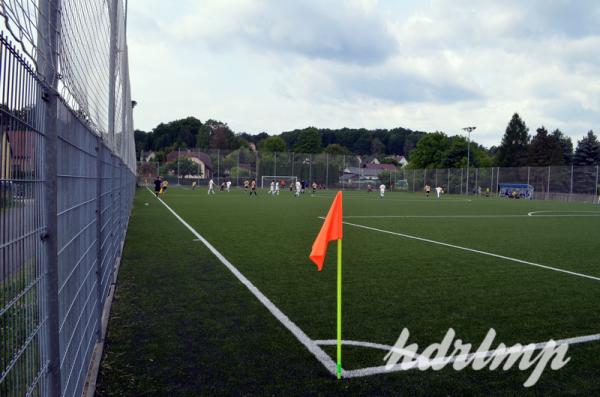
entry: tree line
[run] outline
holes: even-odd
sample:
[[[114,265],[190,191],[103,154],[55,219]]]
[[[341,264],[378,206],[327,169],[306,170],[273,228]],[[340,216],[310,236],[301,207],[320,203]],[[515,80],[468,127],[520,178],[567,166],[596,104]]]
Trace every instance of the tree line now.
[[[578,143],[574,151],[572,140],[557,128],[550,133],[544,126],[539,127],[533,137],[529,133],[529,128],[516,112],[508,123],[500,145],[487,148],[473,141],[469,144],[464,136],[457,135],[451,136],[439,131],[429,133],[402,128],[368,130],[352,128],[326,129],[311,127],[283,132],[279,135],[236,133],[224,122],[210,119],[203,123],[195,116],[160,124],[150,132],[135,130],[136,152],[151,151],[156,152],[158,161],[164,161],[167,153],[180,148],[218,149],[224,151],[255,148],[262,152],[328,153],[334,155],[367,155],[377,157],[381,160],[390,155],[404,155],[412,168],[458,168],[466,166],[468,153],[470,148],[470,165],[474,167],[500,166],[505,167],[560,165],[596,165],[600,163],[600,143],[591,129]]]

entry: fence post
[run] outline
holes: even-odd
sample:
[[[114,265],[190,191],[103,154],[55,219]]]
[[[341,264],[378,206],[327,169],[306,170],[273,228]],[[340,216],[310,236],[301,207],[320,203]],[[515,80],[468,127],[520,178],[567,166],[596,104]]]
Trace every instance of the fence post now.
[[[295,176],[294,171],[294,152],[291,152],[291,164],[292,162],[291,171],[291,176]]]
[[[309,153],[309,176],[308,185],[309,187],[312,183],[312,154]]]
[[[328,189],[328,172],[329,168],[328,161],[328,153],[326,153],[326,175],[325,188]]]
[[[547,200],[549,199],[550,195],[550,166],[548,166],[547,184],[546,199]]]
[[[527,170],[527,185],[530,185],[530,168],[528,165]]]
[[[275,180],[277,176],[277,152],[274,152],[274,173],[273,173]]]
[[[596,169],[596,180],[593,193],[594,196],[593,197],[592,203],[596,200],[596,196],[598,196],[598,191],[599,173],[599,167],[597,164]],[[600,204],[600,195],[598,198],[598,204]]]
[[[448,182],[447,189],[447,193],[450,194],[450,170],[451,169],[447,168],[447,176]]]
[[[573,186],[573,165],[571,165],[571,172],[570,187],[570,191],[568,199],[568,201],[570,201],[572,200]]]
[[[221,149],[217,149],[217,182],[217,186],[220,186],[220,150]],[[258,175],[257,176],[258,178]]]
[[[43,169],[44,175],[43,191],[45,208],[44,215],[46,229],[41,236],[45,246],[46,267],[44,295],[42,299],[47,317],[45,328],[47,334],[45,346],[42,347],[41,357],[47,360],[48,364],[47,374],[48,388],[48,396],[53,397],[61,396],[62,392],[60,366],[59,311],[58,280],[58,199],[57,190],[58,142],[57,121],[58,117],[57,68],[59,33],[59,18],[60,0],[48,0],[39,2],[38,13],[38,20],[40,25],[38,29],[38,52],[41,56],[38,60],[38,68],[44,83],[42,100],[46,102],[44,118],[44,131],[45,135],[44,150],[45,161]]]
[[[479,192],[478,183],[478,168],[475,168],[475,184],[474,189],[477,195],[477,192]]]
[[[178,148],[177,168],[177,185],[180,185],[180,148]]]
[[[497,194],[501,193],[499,191],[499,184],[500,178],[499,180],[500,171],[500,167],[497,167],[497,173],[496,188],[497,186],[496,191]]]
[[[96,271],[97,297],[98,301],[97,308],[97,315],[98,319],[96,332],[98,341],[102,340],[102,313],[103,309],[102,304],[102,288],[101,284],[102,280],[102,193],[103,171],[103,145],[102,138],[98,135],[96,145]]]
[[[344,182],[343,178],[344,174],[344,171],[346,167],[346,164],[345,155],[341,155],[343,156],[343,160],[342,177],[342,183],[341,181],[342,186],[342,190],[344,190]]]
[[[462,191],[463,186],[464,170],[461,166],[461,171],[460,188],[460,194],[463,194],[463,189]]]
[[[112,1],[110,4],[110,10],[109,14],[110,22],[109,62],[109,69],[108,73],[109,77],[108,112],[108,131],[110,147],[115,152],[115,114],[116,98],[115,94],[116,88],[116,66],[118,31],[117,19],[118,13],[118,1]]]

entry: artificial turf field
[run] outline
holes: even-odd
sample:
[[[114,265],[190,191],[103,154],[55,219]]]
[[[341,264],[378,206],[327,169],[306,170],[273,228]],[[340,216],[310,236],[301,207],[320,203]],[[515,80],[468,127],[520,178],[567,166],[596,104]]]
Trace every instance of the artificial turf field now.
[[[383,201],[374,193],[344,192],[344,203],[343,340],[393,345],[404,327],[410,330],[410,343],[419,343],[419,352],[430,343],[439,343],[450,327],[475,350],[491,327],[498,332],[492,348],[503,342],[508,346],[600,334],[600,259],[598,244],[600,233],[600,206],[591,204],[446,196],[439,200],[412,193],[387,193]],[[440,371],[413,370],[336,380],[308,349],[176,217],[144,187],[137,192],[126,241],[97,390],[97,395],[331,395],[345,393],[368,395],[600,395],[600,340],[569,346],[570,363],[556,372],[548,367],[534,387],[522,387],[532,370],[453,370],[450,365]],[[170,188],[163,201],[226,258],[244,276],[313,341],[335,339],[336,324],[336,283],[335,244],[331,244],[322,273],[306,258],[335,192],[331,191],[295,198],[287,191],[274,198],[262,191],[254,198],[237,191],[208,196],[205,189]],[[343,365],[349,375],[365,368],[383,366],[385,351],[358,346],[343,346]],[[335,360],[335,346],[320,347]]]

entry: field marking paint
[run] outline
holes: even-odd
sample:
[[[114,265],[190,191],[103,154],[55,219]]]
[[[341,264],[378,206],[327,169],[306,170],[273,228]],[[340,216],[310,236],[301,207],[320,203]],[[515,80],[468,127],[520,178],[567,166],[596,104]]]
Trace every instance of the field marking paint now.
[[[528,212],[527,216],[532,217],[583,217],[596,216],[600,216],[600,211],[573,211],[567,210],[569,211],[553,210],[544,210],[542,211],[536,211]],[[565,214],[559,214],[561,213],[567,213]]]
[[[157,198],[197,239],[203,243],[222,264],[230,270],[230,271],[273,315],[279,321],[303,344],[332,375],[336,376],[336,364],[327,353],[326,353],[292,321],[273,303],[248,279],[233,265],[213,246],[191,226],[184,220],[161,199]],[[156,197],[152,191],[148,189],[151,194]]]
[[[344,216],[343,219],[352,218],[505,218],[524,217],[528,217],[528,215],[516,214],[507,214],[503,215],[499,214],[492,215],[372,215],[358,216],[360,215],[352,216]]]
[[[472,202],[472,199],[447,199],[443,200],[431,199],[402,199],[386,198],[385,201],[411,202],[421,202],[452,203],[457,203]],[[356,194],[357,195],[345,195],[343,200],[374,200],[381,201],[381,197],[380,199],[379,196],[371,198],[365,197],[357,197],[360,195]],[[311,196],[313,197],[330,199],[336,196],[331,195],[325,195],[318,194]]]
[[[539,218],[546,217],[577,217],[596,216],[600,216],[600,212],[588,212],[595,215],[575,214],[558,214],[534,215],[539,212],[547,212],[545,211],[536,211],[525,214],[491,214],[487,215],[483,214],[459,215],[366,215],[362,216],[358,215],[350,216],[344,216],[343,219],[356,218],[366,218],[364,219],[373,218],[520,218],[535,217]],[[546,211],[549,212],[567,212],[565,211]],[[584,210],[579,212],[585,212]]]
[[[353,370],[345,370],[344,378],[350,378],[361,377],[394,372],[399,372],[417,368],[420,361],[414,360],[408,362],[396,364],[390,369],[386,369],[386,365],[373,367],[369,367]],[[474,356],[486,358],[492,355],[496,351],[494,350],[483,352],[476,352],[464,355],[446,357],[429,360],[430,364],[443,363],[443,362],[452,363],[458,360],[468,360]],[[600,334],[589,335],[562,339],[555,341],[556,345],[566,344],[571,345],[586,343],[595,342],[600,340]],[[361,341],[343,340],[343,345],[364,347],[387,351],[391,351],[395,346],[374,343]],[[336,340],[314,340],[315,343],[322,346],[330,346],[336,344]],[[546,346],[547,341],[535,344],[531,350],[541,350]]]
[[[600,278],[594,276],[545,265],[510,257],[479,250],[460,246],[433,240],[411,235],[395,232],[347,222],[343,222],[344,224],[364,229],[407,238],[420,241],[457,249],[502,259],[545,269],[572,275],[597,281],[600,281]],[[323,219],[323,216],[318,218]]]

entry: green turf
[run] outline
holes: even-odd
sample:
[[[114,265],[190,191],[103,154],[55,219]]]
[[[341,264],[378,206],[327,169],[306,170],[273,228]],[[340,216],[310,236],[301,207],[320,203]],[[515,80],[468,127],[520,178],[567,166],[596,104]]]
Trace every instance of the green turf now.
[[[524,389],[522,385],[530,372],[474,370],[411,371],[336,381],[321,365],[200,242],[144,188],[136,195],[101,371],[98,395],[210,395],[217,394],[296,395],[353,393],[360,394],[409,394],[432,395],[497,394],[590,395],[600,393],[600,346],[599,342],[570,347],[571,362],[560,371],[547,370],[534,388]],[[411,341],[424,345],[440,341],[449,328],[455,329],[460,338],[478,345],[490,327],[498,332],[496,343],[527,343],[600,333],[600,281],[594,280],[352,226],[344,226],[344,339],[393,344],[404,327],[411,331]],[[275,198],[262,193],[251,198],[238,191],[207,196],[206,191],[171,188],[164,199],[175,211],[210,242],[312,339],[335,339],[335,254],[333,244],[321,273],[306,258],[334,192],[294,198],[287,191]],[[347,222],[443,242],[600,277],[600,258],[597,254],[600,220],[600,207],[591,204],[487,199],[448,196],[438,200],[407,193],[387,193],[385,200],[362,192],[345,192],[344,212]],[[384,351],[344,346],[344,368],[351,369],[383,365]],[[570,216],[527,217],[530,211],[552,211],[539,214]],[[398,218],[351,218],[355,216],[392,216]],[[335,358],[335,347],[323,348]]]

